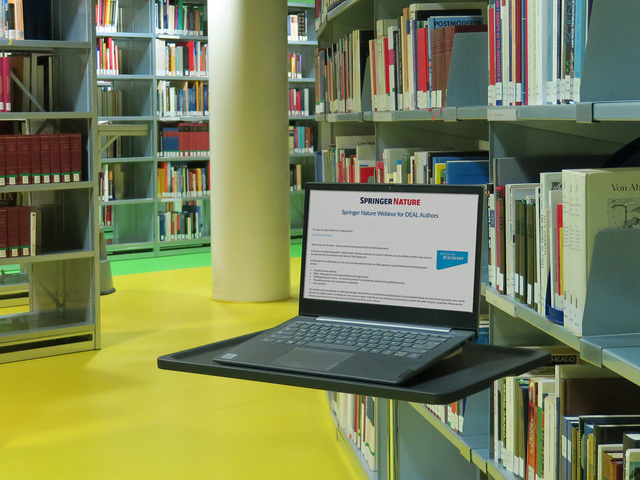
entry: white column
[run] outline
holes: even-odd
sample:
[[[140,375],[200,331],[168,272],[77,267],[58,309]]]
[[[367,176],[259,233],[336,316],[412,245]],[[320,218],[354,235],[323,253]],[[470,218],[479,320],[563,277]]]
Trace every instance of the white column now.
[[[287,0],[209,0],[208,6],[211,168],[212,299],[235,302],[265,302],[290,298],[289,238],[288,105],[286,70],[287,49],[286,30]]]

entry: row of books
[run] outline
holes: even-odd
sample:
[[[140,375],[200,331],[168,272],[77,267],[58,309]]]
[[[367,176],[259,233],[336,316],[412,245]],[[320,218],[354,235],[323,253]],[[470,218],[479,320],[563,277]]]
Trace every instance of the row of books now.
[[[342,429],[347,437],[362,454],[370,470],[375,472],[379,469],[376,454],[378,446],[377,441],[376,422],[378,405],[378,399],[374,397],[336,392],[330,392],[330,408],[336,419],[338,427]]]
[[[302,177],[302,165],[298,164],[289,164],[289,179],[290,191],[301,191],[303,187],[302,182],[303,184]]]
[[[119,6],[119,0],[97,0],[95,7],[96,31],[98,33],[111,33],[122,32],[123,24],[123,8]]]
[[[318,113],[346,113],[363,111],[363,101],[368,102],[365,109],[382,110],[404,110],[427,109],[443,106],[448,78],[448,69],[455,34],[465,32],[486,31],[487,26],[478,26],[485,23],[486,5],[480,2],[458,2],[454,3],[428,3],[412,4],[404,10],[398,19],[381,19],[376,22],[376,30],[355,30],[329,48],[317,50],[316,69],[316,100]],[[447,29],[448,35],[445,39],[445,27],[455,27]],[[371,107],[367,105],[371,96]]]
[[[113,205],[104,205],[99,208],[99,226],[104,227],[108,227],[113,226],[114,222],[114,212]]]
[[[371,105],[374,111],[388,111],[410,109],[440,108],[446,105],[446,93],[455,34],[488,31],[481,14],[466,15],[446,10],[436,12],[420,10],[415,12],[416,18],[425,18],[407,23],[404,29],[397,19],[376,21],[376,38],[369,42],[369,55],[371,59],[371,69],[370,84],[372,99]],[[403,69],[403,65],[407,64],[407,60],[412,62],[408,67],[407,74]],[[476,10],[460,10],[471,12]]]
[[[488,16],[490,28],[489,33],[489,105],[535,105],[580,102],[580,87],[590,15],[591,2],[587,0],[546,0],[535,2],[489,2]]]
[[[201,199],[196,201],[176,202],[168,202],[166,205],[168,211],[158,213],[158,228],[157,237],[161,242],[166,241],[171,241],[203,238],[209,236],[209,232],[206,219],[207,216],[204,202]]]
[[[365,79],[366,66],[369,56],[368,41],[373,39],[374,33],[370,30],[355,30],[328,48],[315,49],[315,60],[316,82],[315,88],[316,98],[316,113],[320,114],[329,113],[345,113],[362,111],[362,87],[366,84]]]
[[[293,89],[289,89],[289,116],[310,116],[310,105],[309,88],[295,88]]]
[[[164,126],[160,128],[160,144],[158,154],[161,157],[184,157],[209,156],[209,123],[181,123],[175,126]]]
[[[302,58],[303,58],[302,54],[294,53],[288,53],[288,78],[303,78],[303,66]]]
[[[291,14],[287,15],[287,41],[305,41],[308,39],[307,28],[307,11],[305,10],[299,13]]]
[[[113,37],[101,38],[103,37],[97,39],[97,45],[96,49],[97,61],[96,63],[98,75],[118,75],[121,73],[120,68],[123,58],[123,52],[115,43]]]
[[[165,117],[188,116],[208,116],[208,85],[201,81],[169,81],[159,80],[157,86],[157,94],[158,116]]]
[[[103,202],[126,199],[125,192],[125,172],[123,168],[123,165],[115,163],[116,164],[106,164],[102,166],[102,169],[99,173],[98,186],[99,184],[99,200]]]
[[[156,67],[156,75],[162,76],[195,77],[204,77],[208,76],[208,62],[207,55],[208,47],[206,43],[199,41],[189,41],[177,42],[168,40],[156,39],[155,43]]]
[[[30,206],[13,206],[0,208],[0,259],[30,256],[36,255],[36,241],[37,215],[36,210],[32,212]]]
[[[313,144],[313,135],[311,127],[289,125],[289,153],[313,153],[314,149]]]
[[[328,149],[319,153],[316,157],[316,180],[328,182],[359,183],[450,184],[486,184],[489,180],[489,170],[488,151],[427,151],[417,147],[411,148],[385,148],[381,153],[381,160],[377,156],[374,136],[337,136],[334,143]]]
[[[623,478],[632,480],[636,470],[640,471],[640,406],[637,401],[640,387],[606,370],[581,363],[576,353],[555,353],[551,350],[555,365],[543,367],[524,375],[496,380],[493,390],[493,458],[518,478],[537,480],[589,480]],[[626,474],[619,476],[625,462],[627,467]]]
[[[0,135],[0,186],[41,184],[81,181],[82,177],[83,144],[81,134],[48,134],[44,135]]]
[[[5,98],[5,111],[37,112],[41,111],[33,100],[37,102],[44,111],[53,111],[53,56],[49,53],[13,53],[9,57],[10,71],[3,66],[3,94],[5,89],[10,93],[11,103],[8,111]],[[31,94],[32,99],[16,85],[12,86],[8,78],[12,72],[16,77]]]
[[[25,14],[23,0],[3,0],[0,4],[0,38],[23,40],[25,39]],[[29,17],[33,20],[35,12],[29,11],[26,16]]]
[[[196,197],[209,195],[210,191],[209,167],[208,163],[200,163],[196,165],[185,162],[158,162],[157,174],[158,174],[158,198],[185,197]]]
[[[97,88],[97,99],[98,105],[97,112],[98,116],[105,116],[109,117],[114,116],[120,116],[124,115],[123,107],[124,105],[124,92],[121,90],[116,90],[111,86],[103,86]]]
[[[155,0],[155,26],[156,34],[181,35],[206,35],[207,13],[205,5],[188,5],[182,0]]]
[[[640,168],[599,169],[594,167],[603,163],[602,157],[577,157],[526,159],[528,165],[536,165],[527,171],[529,183],[523,183],[522,158],[493,158],[494,184],[489,186],[489,284],[498,291],[528,305],[551,320],[562,325],[575,334],[581,337],[588,279],[595,235],[599,229],[637,228],[640,222]],[[580,166],[592,168],[571,168]]]
[[[7,56],[2,56],[0,59],[0,112],[12,112],[12,95],[11,88],[12,90],[11,67],[11,57]]]

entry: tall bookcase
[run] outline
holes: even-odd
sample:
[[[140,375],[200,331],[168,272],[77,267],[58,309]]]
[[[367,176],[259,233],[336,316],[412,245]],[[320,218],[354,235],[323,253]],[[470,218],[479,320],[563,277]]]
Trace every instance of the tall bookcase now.
[[[289,125],[311,128],[313,145],[317,150],[318,132],[314,114],[315,71],[314,60],[314,52],[318,45],[315,33],[314,21],[315,17],[315,4],[310,1],[301,1],[297,2],[288,2],[289,15],[294,15],[300,13],[307,13],[307,38],[303,40],[288,40],[288,53],[302,55],[301,70],[298,77],[288,77],[289,89],[309,89],[310,105],[309,115],[289,115]],[[289,154],[289,162],[292,173],[292,182],[298,164],[301,175],[302,190],[296,190],[295,185],[290,193],[291,238],[295,240],[301,236],[303,223],[304,199],[304,183],[314,180],[314,163],[315,153],[311,152],[298,153]]]
[[[173,111],[161,111],[158,92],[164,81],[172,85],[199,82],[208,89],[208,75],[187,76],[167,75],[162,60],[157,52],[158,44],[199,45],[206,48],[208,39],[206,33],[206,0],[188,0],[181,3],[187,19],[187,8],[201,10],[202,31],[197,31],[179,28],[172,23],[158,24],[158,16],[162,5],[176,6],[178,2],[163,0],[144,2],[121,0],[117,3],[119,7],[117,33],[107,29],[101,31],[93,24],[98,44],[109,39],[122,51],[118,74],[102,74],[97,76],[98,95],[104,88],[122,91],[121,115],[99,116],[99,122],[122,125],[125,131],[130,126],[146,126],[147,134],[129,137],[123,135],[119,140],[119,156],[108,158],[108,152],[102,154],[100,168],[119,172],[122,179],[118,199],[102,198],[100,207],[112,207],[111,225],[104,225],[108,254],[127,254],[128,258],[160,256],[189,252],[194,253],[208,250],[210,245],[210,197],[204,192],[195,196],[177,193],[169,197],[159,193],[159,169],[167,162],[182,162],[190,168],[209,169],[209,155],[199,148],[199,155],[166,157],[162,155],[163,144],[162,128],[177,127],[181,132],[204,126],[208,132],[208,113],[201,109],[201,115],[187,115]],[[160,235],[160,215],[168,210],[181,211],[185,203],[194,203],[199,209],[199,222],[202,226],[196,234],[187,234],[178,239]],[[106,0],[99,5],[109,8],[115,3]],[[206,95],[199,94],[199,102],[204,102]],[[205,54],[204,61],[209,62]]]
[[[17,195],[38,217],[36,229],[38,240],[35,255],[0,259],[0,267],[19,266],[24,273],[17,280],[27,280],[29,303],[28,312],[0,316],[0,363],[100,348],[99,255],[97,228],[96,169],[94,152],[96,127],[94,87],[95,81],[94,34],[91,3],[87,0],[53,0],[43,4],[37,20],[32,17],[30,21],[45,27],[44,38],[19,40],[0,39],[3,53],[15,57],[46,57],[50,67],[46,76],[52,100],[36,111],[23,111],[23,105],[12,105],[12,111],[0,113],[4,133],[23,135],[54,134],[81,134],[81,172],[77,180],[66,183],[42,182],[25,184],[20,180],[14,185],[0,187],[0,192]],[[18,89],[18,84],[12,81],[12,89]]]
[[[437,112],[424,110],[315,115],[319,125],[321,141],[318,148],[325,149],[339,135],[375,134],[378,159],[383,149],[395,147],[420,147],[426,150],[465,150],[488,149],[491,157],[529,157],[575,155],[611,154],[638,136],[637,123],[640,119],[640,89],[637,82],[638,61],[623,45],[631,45],[640,40],[640,35],[634,26],[640,19],[640,6],[628,0],[612,5],[604,0],[594,0],[582,80],[581,103],[558,105],[495,107],[464,105],[448,106]],[[517,478],[494,461],[490,452],[493,441],[492,432],[491,393],[488,389],[467,399],[463,436],[443,424],[422,405],[378,399],[376,419],[378,469],[372,472],[339,426],[337,434],[363,479],[394,480],[401,478],[512,479]],[[606,298],[589,289],[586,307],[609,312],[608,318],[593,319],[594,322],[609,322],[595,335],[580,337],[550,321],[532,309],[485,286],[482,291],[489,312],[491,344],[511,346],[537,346],[566,345],[578,351],[584,360],[604,369],[608,369],[636,384],[640,384],[640,352],[636,338],[640,330],[634,322],[614,326],[607,320],[632,307],[633,296]],[[375,29],[375,20],[400,17],[403,9],[416,2],[408,0],[345,0],[318,22],[317,36],[321,47],[328,46],[356,28]],[[590,279],[606,285],[613,278],[606,268],[592,269]],[[605,250],[635,250],[632,243],[613,244],[610,237],[603,237]],[[465,78],[449,78],[449,92],[458,85],[464,87]],[[480,72],[481,78],[488,78],[488,72]]]

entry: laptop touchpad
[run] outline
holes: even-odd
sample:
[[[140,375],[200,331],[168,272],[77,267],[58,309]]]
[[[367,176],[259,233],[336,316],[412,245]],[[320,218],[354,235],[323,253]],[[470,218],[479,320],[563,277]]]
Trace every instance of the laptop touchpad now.
[[[295,348],[270,362],[270,365],[300,369],[304,369],[320,371],[328,371],[345,360],[351,357],[353,354],[310,349]]]

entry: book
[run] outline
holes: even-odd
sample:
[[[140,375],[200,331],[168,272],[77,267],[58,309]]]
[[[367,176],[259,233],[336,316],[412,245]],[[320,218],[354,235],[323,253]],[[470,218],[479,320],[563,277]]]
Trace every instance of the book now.
[[[620,168],[618,169],[587,169],[563,170],[563,215],[565,222],[563,237],[563,247],[568,253],[564,259],[563,266],[564,272],[565,326],[576,335],[582,335],[582,323],[589,271],[596,232],[601,229],[632,228],[640,224],[640,168]]]

